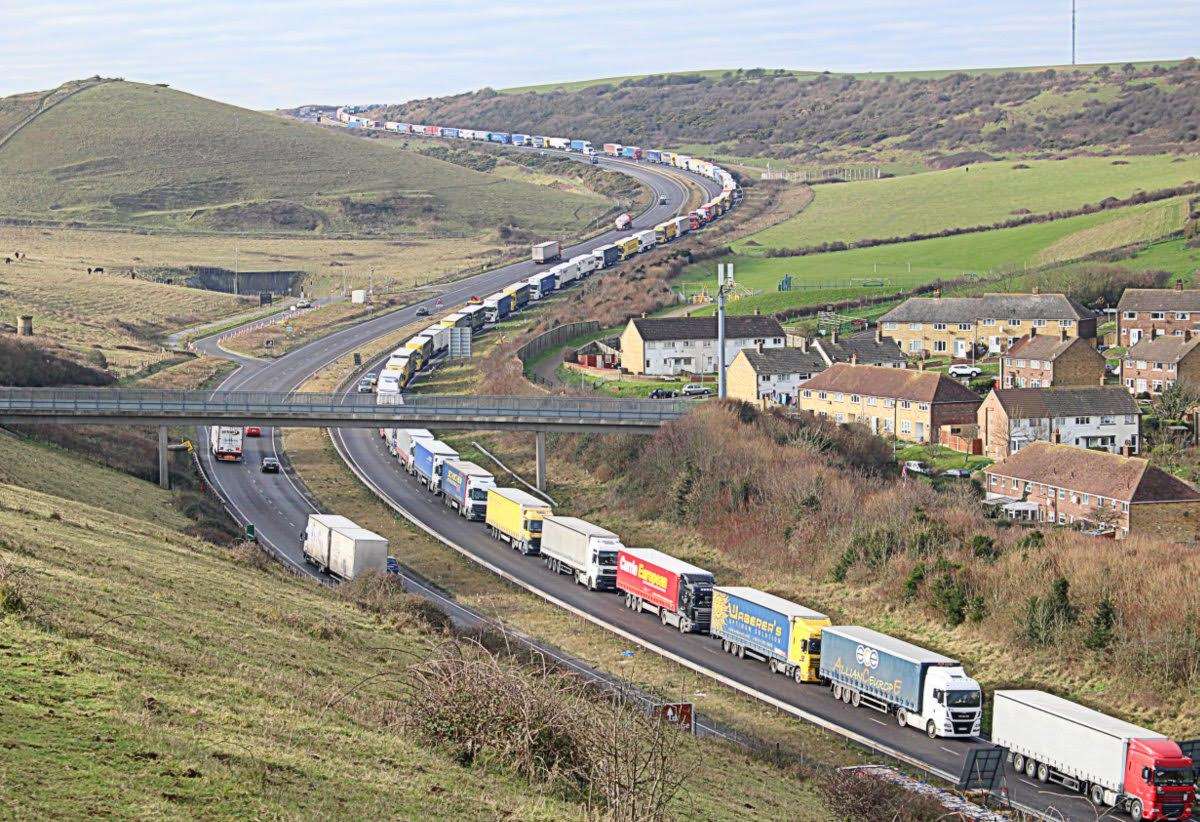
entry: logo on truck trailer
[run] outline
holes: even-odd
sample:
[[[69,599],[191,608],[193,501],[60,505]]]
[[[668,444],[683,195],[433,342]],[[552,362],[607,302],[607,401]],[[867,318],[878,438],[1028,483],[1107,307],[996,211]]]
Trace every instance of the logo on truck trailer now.
[[[878,667],[879,663],[879,659],[878,652],[874,649],[860,644],[856,649],[856,660],[867,669],[873,669]]]
[[[884,681],[874,676],[866,662],[863,662],[864,668],[860,670],[848,670],[842,659],[838,658],[834,663],[833,670],[847,679],[857,682],[865,688],[873,688],[883,694],[896,694],[901,692],[904,684],[902,680],[898,678],[891,681]],[[874,665],[878,666],[878,655],[873,649],[862,649],[874,652]]]
[[[623,572],[634,576],[658,590],[665,592],[669,586],[667,577],[646,567],[639,562],[627,557],[622,557],[620,567]]]

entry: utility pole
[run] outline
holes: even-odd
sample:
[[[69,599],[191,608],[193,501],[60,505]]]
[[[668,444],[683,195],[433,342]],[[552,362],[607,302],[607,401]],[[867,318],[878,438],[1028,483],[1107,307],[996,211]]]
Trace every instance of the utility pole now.
[[[1076,34],[1077,30],[1076,21],[1076,0],[1072,0],[1071,11],[1071,62],[1072,66],[1076,65]]]
[[[240,296],[239,280],[240,266],[240,249],[238,241],[235,241],[235,259],[234,282],[234,296]]]
[[[725,324],[725,308],[727,295],[732,292],[734,285],[734,277],[733,264],[718,264],[717,312],[718,360],[718,398],[723,399],[727,397],[726,378],[726,347]]]

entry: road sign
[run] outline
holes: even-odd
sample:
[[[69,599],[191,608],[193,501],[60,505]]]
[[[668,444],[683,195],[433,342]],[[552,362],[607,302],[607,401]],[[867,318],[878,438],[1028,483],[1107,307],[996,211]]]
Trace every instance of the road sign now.
[[[966,760],[959,779],[958,788],[962,790],[981,790],[990,791],[994,789],[1003,770],[1006,749],[998,746],[977,746],[968,750]]]
[[[695,733],[694,720],[694,703],[685,702],[681,703],[665,703],[654,706],[653,715],[666,723],[677,725],[687,733]]]

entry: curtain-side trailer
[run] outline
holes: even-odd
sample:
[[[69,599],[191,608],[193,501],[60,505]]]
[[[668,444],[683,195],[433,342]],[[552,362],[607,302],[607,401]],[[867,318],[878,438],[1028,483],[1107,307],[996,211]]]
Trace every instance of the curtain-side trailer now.
[[[800,683],[820,681],[819,665],[822,628],[831,625],[830,619],[822,613],[774,595],[751,588],[736,586],[718,586],[713,589],[711,634],[722,640],[722,649],[741,657],[749,655],[767,661],[772,672],[781,673]]]
[[[625,593],[625,605],[635,611],[649,611],[658,615],[663,625],[677,627],[681,633],[698,632],[707,633],[710,626],[714,575],[703,569],[654,549],[623,548],[619,551],[616,584],[618,591]]]

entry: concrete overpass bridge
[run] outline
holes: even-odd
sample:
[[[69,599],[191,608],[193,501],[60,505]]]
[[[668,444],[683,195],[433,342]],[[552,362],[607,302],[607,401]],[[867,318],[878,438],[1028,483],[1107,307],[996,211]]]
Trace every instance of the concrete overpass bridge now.
[[[167,425],[205,425],[345,428],[424,427],[444,429],[533,431],[536,435],[539,486],[544,479],[544,437],[547,432],[653,433],[659,426],[683,416],[692,403],[684,400],[638,400],[582,398],[559,396],[454,396],[420,395],[398,397],[396,405],[379,403],[375,394],[278,393],[249,391],[197,391],[89,388],[0,388],[0,424],[146,425],[159,427],[159,482],[166,482]]]

